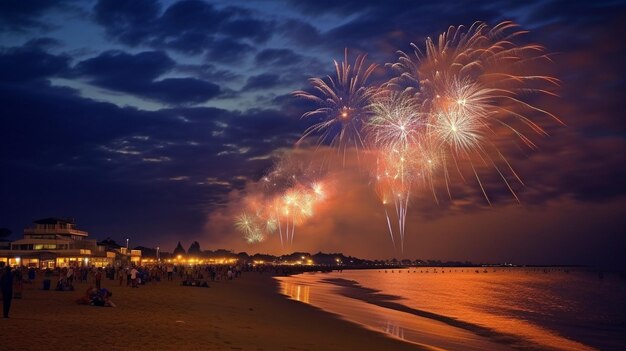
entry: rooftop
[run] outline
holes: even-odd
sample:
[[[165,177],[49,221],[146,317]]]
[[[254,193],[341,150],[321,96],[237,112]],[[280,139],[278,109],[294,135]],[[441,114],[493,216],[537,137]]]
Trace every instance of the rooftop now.
[[[71,224],[75,224],[75,220],[72,218],[66,217],[68,218],[51,217],[47,217],[49,218],[45,218],[34,221],[35,224],[59,224],[64,223]]]

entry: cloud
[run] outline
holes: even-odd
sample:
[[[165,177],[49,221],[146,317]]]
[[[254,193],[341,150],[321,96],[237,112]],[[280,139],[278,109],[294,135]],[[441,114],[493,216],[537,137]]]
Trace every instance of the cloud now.
[[[129,81],[131,85],[133,81],[150,81],[155,79],[168,72],[174,68],[175,63],[164,51],[147,51],[136,54],[129,54],[125,52],[117,50],[103,52],[97,56],[80,62],[76,65],[76,73],[95,78],[102,83],[110,86],[121,85],[124,80]]]
[[[201,103],[206,101],[219,95],[220,91],[220,87],[213,83],[192,78],[168,78],[163,80],[155,81],[138,92],[148,97],[173,104],[182,103]]]
[[[44,41],[33,41],[23,46],[4,49],[0,51],[0,81],[9,82],[20,82],[40,79],[62,74],[68,69],[69,58],[65,56],[58,56],[50,54],[38,46]],[[51,44],[47,39],[44,43]]]
[[[189,0],[182,0],[174,3],[165,10],[163,14],[158,20],[158,33],[162,33],[165,35],[174,37],[178,34],[183,33],[200,33],[211,34],[216,31],[224,23],[225,23],[239,13],[235,10],[231,9],[218,10],[211,4],[205,1]]]
[[[319,46],[324,44],[322,35],[316,27],[307,22],[295,19],[288,19],[277,28],[279,33],[289,40],[293,44],[300,46]]]
[[[94,17],[97,23],[104,27],[110,37],[130,46],[145,45],[159,49],[171,49],[189,54],[197,55],[207,52],[209,58],[218,62],[238,62],[252,53],[250,45],[244,41],[256,43],[268,41],[273,34],[274,23],[261,18],[255,18],[249,11],[236,7],[228,7],[220,9],[205,1],[191,0],[178,1],[165,8],[161,14],[161,5],[155,1],[122,1],[100,0],[94,7]]]
[[[220,32],[229,36],[240,39],[244,38],[263,43],[270,39],[273,34],[274,24],[263,20],[250,18],[244,18],[240,19],[234,19],[223,24],[220,28]]]
[[[108,35],[130,45],[136,45],[148,39],[152,35],[154,23],[161,9],[160,3],[156,0],[143,1],[139,0],[118,1],[112,0],[99,0],[93,8],[94,18],[96,22],[104,27]]]
[[[260,90],[269,89],[281,84],[280,79],[280,75],[268,73],[264,73],[259,75],[251,76],[248,78],[246,83],[242,89],[242,91]]]
[[[240,63],[256,50],[251,45],[230,39],[218,39],[212,43],[207,52],[206,59],[209,61],[217,62],[225,64],[234,65]]]
[[[0,30],[20,32],[35,28],[45,28],[50,26],[40,19],[46,12],[54,8],[60,8],[65,6],[65,1],[28,0],[26,1],[18,0],[0,1]]]
[[[302,61],[302,56],[297,54],[291,49],[275,49],[270,48],[260,51],[255,57],[255,62],[260,65],[277,66],[290,66],[298,64]]]
[[[188,65],[184,64],[180,64],[175,67],[175,71],[192,75],[200,79],[216,82],[222,82],[226,83],[236,81],[242,80],[242,75],[230,70],[226,69],[219,68],[213,64],[202,64],[196,65],[190,64]]]
[[[126,92],[172,104],[202,103],[217,96],[220,92],[220,87],[214,83],[194,78],[167,78],[156,80],[161,76],[173,70],[175,63],[168,55],[161,51],[147,51],[133,55],[120,51],[106,51],[95,57],[79,62],[73,71],[76,76],[87,78],[93,84],[114,90]]]

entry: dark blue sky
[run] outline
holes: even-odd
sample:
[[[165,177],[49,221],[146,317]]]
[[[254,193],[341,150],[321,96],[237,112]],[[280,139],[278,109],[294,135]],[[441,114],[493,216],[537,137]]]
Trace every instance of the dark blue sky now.
[[[70,216],[99,239],[110,236],[121,241],[129,236],[136,245],[173,247],[179,239],[187,246],[198,239],[203,247],[276,252],[273,246],[248,248],[231,227],[215,224],[217,212],[225,216],[230,198],[273,165],[278,150],[291,148],[308,124],[298,118],[308,107],[288,94],[307,85],[307,78],[331,73],[333,59],[341,59],[345,46],[354,53],[367,52],[371,61],[382,64],[396,60],[395,50],[407,50],[411,42],[420,43],[453,25],[513,20],[529,31],[528,39],[543,45],[554,55],[554,74],[563,81],[561,97],[552,108],[568,126],[551,129],[551,137],[541,140],[540,150],[515,163],[528,184],[521,195],[522,205],[500,204],[491,209],[431,209],[414,206],[417,236],[407,254],[424,258],[527,261],[604,264],[625,263],[619,252],[626,247],[625,85],[625,7],[622,1],[435,1],[147,1],[61,1],[9,0],[0,2],[0,227],[8,227],[18,234],[35,219],[48,216]],[[324,233],[293,249],[312,250],[339,250],[356,255],[388,257],[395,253],[382,249],[376,239],[353,245],[362,221],[348,222],[344,216],[330,227],[341,233]],[[512,227],[507,230],[495,222],[505,219]]]

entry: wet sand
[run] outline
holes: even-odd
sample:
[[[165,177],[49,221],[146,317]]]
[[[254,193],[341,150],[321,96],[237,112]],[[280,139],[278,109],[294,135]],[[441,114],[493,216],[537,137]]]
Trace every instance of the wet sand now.
[[[120,350],[124,349],[145,350],[423,350],[432,348],[406,343],[366,329],[311,306],[287,299],[278,293],[278,283],[269,276],[256,273],[244,273],[243,277],[232,281],[212,283],[211,288],[182,287],[178,281],[146,285],[136,289],[118,286],[114,281],[103,280],[103,286],[114,292],[112,299],[119,307],[109,308],[78,305],[74,301],[85,293],[88,283],[76,284],[77,290],[72,292],[41,291],[41,277],[33,285],[25,284],[23,299],[13,301],[9,319],[0,319],[0,350]]]

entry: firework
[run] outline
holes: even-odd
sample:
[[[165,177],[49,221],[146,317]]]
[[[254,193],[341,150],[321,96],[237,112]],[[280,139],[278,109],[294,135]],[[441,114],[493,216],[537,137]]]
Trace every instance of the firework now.
[[[241,232],[246,240],[251,243],[265,240],[273,234],[277,232],[282,246],[293,244],[296,226],[301,225],[314,215],[316,207],[326,199],[328,189],[322,181],[316,180],[320,173],[307,166],[302,162],[296,161],[295,157],[285,156],[277,163],[275,167],[259,180],[260,185],[254,189],[264,192],[261,196],[247,198],[245,211],[235,221],[236,229]]]
[[[318,78],[312,78],[310,82],[314,89],[313,93],[302,91],[297,91],[293,93],[296,97],[306,98],[320,107],[304,114],[302,118],[316,118],[321,121],[314,124],[305,131],[300,141],[314,134],[318,135],[318,144],[329,143],[343,152],[352,147],[359,149],[366,145],[361,134],[363,124],[367,119],[367,107],[374,92],[373,88],[367,85],[368,80],[378,65],[372,64],[365,68],[365,55],[358,55],[353,65],[348,64],[348,52],[346,48],[343,62],[334,61],[336,77],[327,76],[326,80]]]
[[[489,168],[494,169],[518,201],[512,181],[523,183],[501,149],[502,143],[517,140],[520,144],[535,149],[533,135],[546,136],[546,132],[541,126],[540,120],[552,119],[562,123],[556,116],[530,103],[528,97],[534,95],[556,95],[553,91],[560,84],[557,79],[540,73],[542,63],[550,60],[541,46],[533,44],[517,45],[519,37],[524,33],[513,22],[504,22],[492,27],[478,21],[468,28],[451,26],[435,40],[428,38],[422,48],[414,44],[412,53],[399,52],[398,62],[388,65],[396,75],[381,86],[368,85],[368,81],[377,66],[373,64],[366,67],[364,55],[359,55],[353,65],[348,64],[347,49],[342,63],[335,62],[336,77],[310,79],[314,92],[296,91],[294,95],[314,102],[318,107],[301,117],[317,119],[303,134],[299,142],[316,135],[319,145],[328,144],[343,153],[344,165],[347,149],[368,149],[367,155],[373,155],[375,166],[370,171],[375,191],[382,204],[390,237],[394,247],[404,248],[405,224],[411,196],[423,188],[431,191],[435,201],[439,202],[437,184],[444,184],[449,197],[453,198],[450,182],[457,179],[450,176],[453,169],[465,183],[464,173],[471,171],[487,202],[491,203],[480,174]],[[260,240],[278,229],[281,243],[293,243],[295,227],[303,224],[316,213],[316,207],[326,199],[328,191],[311,166],[287,157],[263,178],[264,200],[248,209],[257,216],[241,215],[236,222],[237,228],[251,241]]]
[[[235,227],[244,234],[245,239],[250,243],[259,242],[264,240],[264,236],[257,219],[255,216],[251,216],[244,212],[236,219],[235,223]]]
[[[544,116],[560,121],[556,116],[525,101],[521,98],[530,94],[541,94],[556,95],[550,90],[558,84],[558,80],[552,77],[534,73],[539,62],[549,60],[542,47],[534,44],[516,45],[514,41],[525,32],[517,29],[517,25],[511,22],[503,22],[492,28],[479,21],[468,28],[462,26],[449,28],[447,32],[441,34],[436,42],[428,37],[423,50],[413,43],[414,51],[412,55],[400,52],[399,61],[391,66],[398,74],[388,85],[412,94],[428,120],[428,136],[438,150],[446,184],[449,194],[448,175],[452,165],[460,173],[459,160],[466,160],[488,203],[490,201],[476,168],[476,163],[492,165],[515,198],[517,197],[504,170],[508,170],[511,177],[523,184],[497,145],[497,140],[506,136],[513,136],[531,148],[536,147],[528,132],[548,135],[539,124],[533,120]]]
[[[368,107],[371,113],[371,117],[366,125],[366,129],[370,132],[372,139],[372,144],[378,149],[398,149],[403,150],[413,147],[425,133],[426,121],[414,99],[405,94],[400,94],[391,92],[378,95]]]

